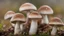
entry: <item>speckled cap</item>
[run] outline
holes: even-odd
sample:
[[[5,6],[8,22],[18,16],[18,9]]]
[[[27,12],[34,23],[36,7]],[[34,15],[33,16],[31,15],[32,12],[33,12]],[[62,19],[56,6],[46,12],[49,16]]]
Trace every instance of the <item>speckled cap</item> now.
[[[39,13],[44,14],[53,14],[53,11],[51,7],[47,5],[42,5],[44,6],[41,6],[38,10]]]

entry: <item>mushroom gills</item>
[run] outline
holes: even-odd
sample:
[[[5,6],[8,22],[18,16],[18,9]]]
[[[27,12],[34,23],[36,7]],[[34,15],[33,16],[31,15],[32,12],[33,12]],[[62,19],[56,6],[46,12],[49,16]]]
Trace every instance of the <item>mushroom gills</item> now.
[[[30,35],[36,34],[38,25],[36,20],[32,20],[29,32],[29,36]]]

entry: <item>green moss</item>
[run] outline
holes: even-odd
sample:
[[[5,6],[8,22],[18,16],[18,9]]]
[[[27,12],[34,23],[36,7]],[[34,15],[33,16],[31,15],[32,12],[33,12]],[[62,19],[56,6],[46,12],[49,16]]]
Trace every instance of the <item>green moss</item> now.
[[[0,30],[2,30],[3,25],[1,23],[0,26]]]

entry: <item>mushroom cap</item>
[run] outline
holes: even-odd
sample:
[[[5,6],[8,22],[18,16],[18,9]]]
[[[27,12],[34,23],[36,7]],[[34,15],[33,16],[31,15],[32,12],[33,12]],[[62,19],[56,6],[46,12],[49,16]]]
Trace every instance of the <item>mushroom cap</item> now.
[[[63,26],[64,25],[61,19],[57,17],[53,17],[55,18],[51,18],[50,23],[49,21],[49,25],[55,26],[53,25],[58,26]]]
[[[21,5],[19,9],[19,11],[31,10],[37,10],[36,6],[31,3],[25,3]]]
[[[29,14],[28,17],[30,19],[41,19],[42,17],[39,13],[35,12],[33,12]]]
[[[12,15],[13,17],[15,13],[14,11],[9,11],[5,14],[4,18],[5,20],[10,19],[11,19]]]
[[[16,13],[11,19],[10,22],[12,23],[21,22],[19,23],[23,23],[27,20],[26,19],[24,15],[20,13]]]
[[[44,5],[42,6],[38,9],[38,12],[41,14],[53,14],[53,11],[51,7],[47,5]]]

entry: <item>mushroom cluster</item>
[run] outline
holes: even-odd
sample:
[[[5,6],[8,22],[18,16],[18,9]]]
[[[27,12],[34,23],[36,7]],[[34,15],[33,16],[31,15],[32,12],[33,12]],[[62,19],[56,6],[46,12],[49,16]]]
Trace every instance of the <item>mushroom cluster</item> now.
[[[31,3],[25,3],[20,6],[19,11],[20,13],[16,13],[14,11],[9,11],[5,14],[4,18],[5,20],[10,20],[11,25],[14,27],[14,35],[21,34],[24,32],[25,28],[28,28],[30,30],[28,32],[29,35],[34,35],[34,34],[37,34],[38,29],[40,32],[39,27],[40,27],[40,29],[43,29],[44,30],[46,28],[46,26],[50,28],[52,27],[52,31],[51,31],[51,34],[52,36],[55,36],[56,32],[57,32],[57,27],[59,27],[59,26],[63,26],[63,23],[60,18],[55,17],[52,19],[51,20],[48,18],[48,15],[53,14],[53,11],[51,7],[47,5],[44,5],[39,8],[37,11],[37,9],[36,6]],[[25,18],[24,14],[21,13],[25,13],[27,15]],[[46,29],[47,32],[48,28]],[[38,25],[41,25],[41,26]],[[42,21],[40,22],[40,21]],[[45,25],[47,25],[45,26]],[[50,27],[50,26],[52,26]],[[28,26],[28,27],[27,26]],[[30,27],[29,27],[30,26]],[[29,27],[29,28],[28,28]],[[27,30],[27,29],[26,29]]]

